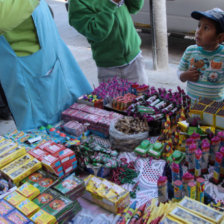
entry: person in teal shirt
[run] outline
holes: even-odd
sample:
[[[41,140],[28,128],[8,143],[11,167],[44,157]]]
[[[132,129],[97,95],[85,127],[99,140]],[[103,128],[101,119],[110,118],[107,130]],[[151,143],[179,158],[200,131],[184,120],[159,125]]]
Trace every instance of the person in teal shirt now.
[[[4,91],[9,107],[18,129],[29,129],[36,128],[42,125],[53,124],[60,120],[61,112],[75,102],[81,95],[90,93],[92,89],[70,51],[60,37],[48,6],[45,0],[0,0],[0,82]]]
[[[196,44],[188,47],[185,51],[180,61],[177,74],[182,82],[187,82],[187,92],[193,103],[200,98],[209,98],[216,101],[222,101],[224,98],[224,46],[222,43],[224,40],[224,11],[218,8],[214,8],[203,12],[201,11],[193,11],[191,14],[192,18],[198,20],[198,26],[196,30],[195,35]]]

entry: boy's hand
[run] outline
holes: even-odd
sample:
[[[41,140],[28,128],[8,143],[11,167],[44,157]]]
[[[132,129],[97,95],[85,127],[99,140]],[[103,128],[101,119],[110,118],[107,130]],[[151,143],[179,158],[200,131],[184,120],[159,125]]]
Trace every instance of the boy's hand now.
[[[181,72],[180,79],[182,82],[189,81],[195,82],[198,81],[200,74],[200,72],[196,69],[198,68],[191,68],[187,71],[182,73]]]

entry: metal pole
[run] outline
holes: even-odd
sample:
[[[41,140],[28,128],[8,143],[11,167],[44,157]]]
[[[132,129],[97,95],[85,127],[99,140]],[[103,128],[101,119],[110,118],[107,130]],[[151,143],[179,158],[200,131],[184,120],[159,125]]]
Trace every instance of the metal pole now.
[[[157,70],[157,51],[156,53],[157,46],[156,42],[155,29],[154,19],[153,6],[153,0],[150,0],[149,10],[150,14],[150,21],[152,33],[152,49],[153,65],[153,69],[156,70]]]
[[[164,69],[168,68],[168,46],[167,29],[166,8],[166,0],[150,0],[150,15],[152,30],[152,42],[153,56],[153,63],[154,69]]]

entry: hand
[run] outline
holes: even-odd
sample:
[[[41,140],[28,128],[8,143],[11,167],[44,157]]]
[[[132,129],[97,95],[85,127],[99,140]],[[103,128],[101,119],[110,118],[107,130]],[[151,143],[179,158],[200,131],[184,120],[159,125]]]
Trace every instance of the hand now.
[[[181,72],[180,79],[182,82],[189,81],[195,82],[198,81],[200,74],[200,72],[196,69],[198,68],[191,68],[187,71],[182,73]]]

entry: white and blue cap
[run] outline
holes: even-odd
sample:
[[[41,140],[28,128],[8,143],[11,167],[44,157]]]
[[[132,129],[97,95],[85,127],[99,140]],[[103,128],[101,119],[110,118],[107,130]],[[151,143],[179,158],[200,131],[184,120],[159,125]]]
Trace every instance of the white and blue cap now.
[[[223,32],[224,32],[224,11],[219,8],[213,8],[213,9],[205,11],[194,11],[191,13],[191,17],[197,20],[201,20],[200,19],[202,16],[212,20],[218,23],[220,26]]]

